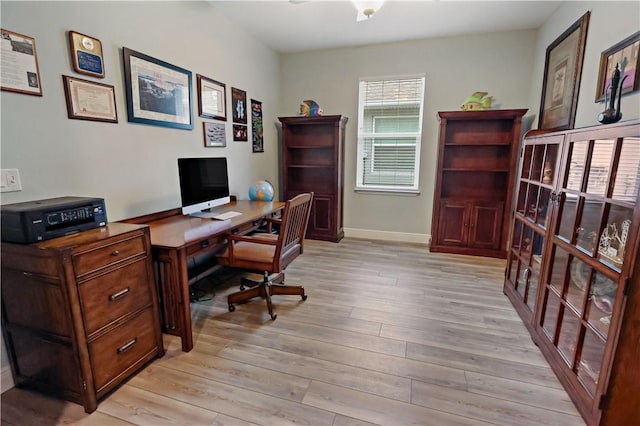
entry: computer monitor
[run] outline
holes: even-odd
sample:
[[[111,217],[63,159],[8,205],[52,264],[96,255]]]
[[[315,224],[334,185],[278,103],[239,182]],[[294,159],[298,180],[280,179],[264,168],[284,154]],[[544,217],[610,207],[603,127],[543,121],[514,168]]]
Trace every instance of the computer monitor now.
[[[216,158],[178,158],[178,165],[181,199],[182,209],[182,213],[186,215],[197,215],[207,209],[229,203],[230,197],[228,178],[227,159],[224,157]]]

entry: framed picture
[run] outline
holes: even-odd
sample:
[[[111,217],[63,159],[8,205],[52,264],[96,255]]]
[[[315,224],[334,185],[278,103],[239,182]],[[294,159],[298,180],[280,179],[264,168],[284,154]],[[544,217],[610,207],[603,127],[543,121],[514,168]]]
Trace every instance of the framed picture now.
[[[187,70],[124,47],[123,51],[128,120],[134,122],[189,130],[193,129],[192,90],[192,73]]]
[[[226,85],[198,74],[197,74],[198,106],[199,116],[214,119],[226,121]]]
[[[104,78],[104,65],[102,47],[100,40],[74,31],[69,31],[68,34],[74,72],[100,78]]]
[[[251,98],[252,136],[252,152],[264,152],[263,141],[263,127],[262,106],[262,102],[252,99]]]
[[[241,125],[233,125],[233,141],[244,142],[248,141],[247,128],[247,126]]]
[[[115,93],[114,86],[62,75],[67,108],[68,118],[75,119],[109,122],[118,123],[115,99]]]
[[[598,76],[595,102],[599,102],[605,100],[605,94],[609,93],[612,75],[617,64],[619,66],[621,82],[624,78],[621,94],[625,94],[637,91],[640,87],[640,30],[606,50],[602,52],[600,60],[599,76]]]
[[[36,47],[34,38],[30,37],[4,29],[0,29],[1,41],[0,52],[2,59],[0,62],[0,90],[22,93],[37,96],[42,96],[41,82],[38,64]]]
[[[203,122],[204,139],[205,147],[226,147],[226,135],[225,124],[221,123]]]
[[[575,118],[583,61],[590,11],[586,13],[572,25],[552,43],[547,47],[546,54],[542,94],[539,117],[539,129],[556,130],[573,129],[575,122]]]
[[[246,98],[246,92],[240,89],[234,88],[232,87],[231,91],[232,95],[233,121],[233,123],[243,124],[247,124]]]

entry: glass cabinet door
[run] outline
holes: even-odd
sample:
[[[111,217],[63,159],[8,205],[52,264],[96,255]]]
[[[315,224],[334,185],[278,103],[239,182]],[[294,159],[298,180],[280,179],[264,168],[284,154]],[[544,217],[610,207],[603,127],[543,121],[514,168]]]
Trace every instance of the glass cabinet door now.
[[[516,210],[513,225],[506,279],[506,286],[512,298],[516,299],[520,304],[522,313],[532,318],[537,304],[538,289],[541,275],[541,264],[545,242],[546,231],[551,214],[552,196],[558,174],[558,167],[560,163],[562,136],[536,138],[531,142],[525,144],[522,154],[520,177],[516,205]]]
[[[543,279],[540,309],[537,324],[543,338],[557,349],[557,353],[575,375],[575,380],[592,399],[604,390],[598,387],[601,380],[601,368],[610,334],[611,321],[623,298],[622,272],[627,248],[627,242],[640,187],[640,139],[628,137],[613,139],[573,140],[567,145],[565,170],[560,180],[559,190],[553,195],[555,220],[553,232],[547,237],[551,240],[549,261]]]

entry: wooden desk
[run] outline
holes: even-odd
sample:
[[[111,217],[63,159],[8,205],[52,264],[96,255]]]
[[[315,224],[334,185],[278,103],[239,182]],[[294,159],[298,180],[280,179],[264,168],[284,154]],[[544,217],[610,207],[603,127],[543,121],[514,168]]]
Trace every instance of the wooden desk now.
[[[235,211],[242,213],[226,221],[198,218],[182,215],[181,210],[177,209],[129,219],[123,222],[149,225],[157,286],[160,292],[163,327],[163,332],[182,337],[182,351],[188,352],[193,348],[192,325],[190,307],[188,265],[189,260],[222,249],[226,243],[226,234],[244,234],[256,229],[265,217],[274,215],[284,207],[285,202],[241,201],[232,201],[231,203],[215,208],[218,212]]]

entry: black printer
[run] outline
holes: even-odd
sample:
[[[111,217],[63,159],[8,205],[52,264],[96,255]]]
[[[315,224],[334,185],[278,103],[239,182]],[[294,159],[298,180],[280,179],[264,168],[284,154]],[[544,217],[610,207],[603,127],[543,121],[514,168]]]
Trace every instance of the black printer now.
[[[31,243],[45,240],[107,225],[107,217],[104,199],[100,198],[66,196],[62,197],[4,205],[0,206],[1,230],[1,240],[6,242],[21,243]]]

